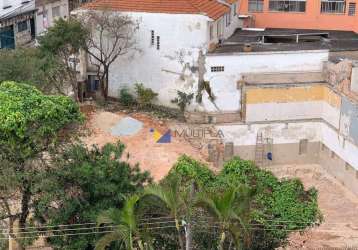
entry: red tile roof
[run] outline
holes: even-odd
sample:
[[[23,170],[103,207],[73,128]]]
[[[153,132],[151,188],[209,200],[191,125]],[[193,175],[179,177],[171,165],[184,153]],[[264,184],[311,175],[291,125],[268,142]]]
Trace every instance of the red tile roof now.
[[[138,12],[161,13],[184,14],[201,14],[206,15],[211,18],[215,20],[222,16],[230,10],[226,5],[220,3],[216,0],[96,0],[92,2],[85,5],[84,8],[93,9],[109,9],[118,11],[129,12]]]

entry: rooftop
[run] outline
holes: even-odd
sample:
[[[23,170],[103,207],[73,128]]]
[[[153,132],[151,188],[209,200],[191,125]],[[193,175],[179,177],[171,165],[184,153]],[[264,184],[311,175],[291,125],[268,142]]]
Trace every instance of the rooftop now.
[[[35,0],[24,1],[22,0],[13,0],[9,1],[9,4],[5,9],[2,3],[2,0],[0,0],[0,21],[14,17],[21,14],[26,13],[33,11],[35,11]]]
[[[86,5],[85,4],[85,8],[92,9],[109,9],[117,11],[130,12],[140,12],[159,13],[182,14],[200,14],[205,15],[215,20],[221,17],[226,13],[230,11],[229,7],[222,3],[216,0],[96,0]]]
[[[244,46],[250,44],[252,52],[291,51],[306,50],[315,50],[326,49],[332,51],[339,51],[358,50],[358,34],[353,32],[347,31],[310,30],[284,29],[275,29],[272,28],[263,30],[256,29],[250,30],[238,29],[231,37],[224,41],[222,45],[215,49],[212,53],[227,53],[244,52]]]

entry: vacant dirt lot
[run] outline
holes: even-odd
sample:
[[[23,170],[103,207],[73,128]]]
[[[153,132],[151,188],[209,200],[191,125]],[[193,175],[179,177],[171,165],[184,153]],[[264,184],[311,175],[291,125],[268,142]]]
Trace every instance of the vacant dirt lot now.
[[[305,233],[301,235],[297,233],[292,235],[290,239],[290,246],[286,249],[331,249],[329,248],[344,249],[348,246],[358,250],[358,198],[332,177],[326,173],[320,165],[287,165],[283,166],[271,166],[270,169],[279,177],[299,177],[307,188],[314,186],[318,189],[319,193],[318,199],[320,208],[324,217],[324,222],[318,227],[309,230]]]
[[[140,113],[127,114],[122,112],[108,112],[101,110],[92,110],[87,113],[88,118],[86,124],[89,134],[83,137],[83,141],[88,145],[96,144],[102,146],[107,143],[112,143],[120,140],[127,146],[126,153],[129,157],[129,162],[134,164],[139,163],[142,169],[150,171],[155,180],[159,180],[165,176],[180,155],[186,154],[194,158],[205,162],[207,155],[196,146],[181,138],[175,138],[171,143],[165,144],[157,144],[150,130],[155,129],[164,134],[168,129],[181,124],[176,124],[172,121],[156,119],[146,114]],[[279,166],[271,166],[270,169],[279,177],[286,178],[299,177],[307,188],[313,186],[317,188],[319,192],[319,205],[324,217],[324,222],[318,227],[309,230],[303,234],[294,233],[290,238],[290,245],[285,249],[325,249],[334,247],[337,249],[343,249],[346,247],[358,247],[358,198],[351,193],[343,186],[332,177],[327,174],[320,165],[283,165]],[[113,136],[110,129],[123,118],[129,116],[143,122],[143,127],[137,134],[130,136]]]
[[[88,145],[96,144],[102,146],[107,143],[113,143],[119,141],[123,142],[126,146],[125,159],[129,156],[128,161],[133,164],[139,163],[142,169],[150,171],[155,180],[159,180],[165,176],[176,161],[178,157],[184,154],[188,155],[198,160],[205,161],[205,157],[202,151],[195,147],[187,141],[182,138],[173,138],[171,143],[167,143],[161,144],[156,142],[150,129],[155,129],[163,134],[172,126],[173,121],[164,120],[160,120],[143,113],[136,113],[128,114],[121,112],[108,112],[101,110],[94,110],[91,112],[87,112],[87,121],[85,126],[88,130],[88,135],[82,138],[83,142]],[[111,128],[117,124],[121,119],[129,116],[143,123],[143,128],[136,134],[129,136],[115,136],[111,134]]]

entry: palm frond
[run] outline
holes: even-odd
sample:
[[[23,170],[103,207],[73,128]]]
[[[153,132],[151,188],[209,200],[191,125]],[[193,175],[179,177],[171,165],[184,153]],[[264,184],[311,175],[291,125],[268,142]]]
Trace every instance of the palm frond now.
[[[118,228],[116,228],[114,232],[108,233],[106,234],[97,241],[95,248],[95,250],[104,250],[107,248],[106,247],[110,246],[112,242],[118,241],[122,241],[126,246],[127,250],[130,244],[129,240],[130,238],[129,233],[130,235],[130,232],[127,227],[123,226],[124,225],[119,225]]]

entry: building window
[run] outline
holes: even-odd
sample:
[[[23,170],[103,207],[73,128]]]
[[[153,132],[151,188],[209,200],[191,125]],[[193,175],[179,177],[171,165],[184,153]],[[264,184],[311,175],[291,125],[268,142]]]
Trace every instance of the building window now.
[[[341,14],[345,13],[345,9],[346,3],[345,5],[345,0],[321,0],[321,13],[332,13]]]
[[[211,72],[224,72],[224,66],[212,66],[211,68]]]
[[[221,24],[222,26],[221,20],[221,19],[217,21],[217,37],[220,38],[222,34],[222,29]]]
[[[269,3],[269,9],[270,11],[287,12],[305,12],[306,10],[306,0],[270,0]]]
[[[57,7],[53,7],[52,10],[52,16],[54,19],[60,17],[61,13],[60,15],[60,6],[55,6]]]
[[[306,154],[308,150],[308,141],[307,139],[303,139],[299,141],[299,155]]]
[[[214,28],[212,24],[210,24],[209,31],[209,36],[211,41],[214,37],[214,31],[213,30]]]
[[[160,50],[160,36],[157,36],[157,50]]]
[[[225,21],[226,27],[230,25],[231,21],[231,15],[232,14],[229,13],[225,14]]]
[[[237,14],[237,7],[236,3],[234,3],[231,8],[232,14],[232,16],[236,16]]]
[[[155,34],[154,30],[151,30],[151,45],[153,46],[155,43]]]
[[[349,2],[348,15],[351,16],[355,16],[356,10],[356,3],[352,3],[354,2],[350,3]]]
[[[87,84],[87,89],[86,87],[87,92],[94,92],[99,90],[99,84],[100,86],[98,78],[96,75],[88,75]]]
[[[261,12],[263,11],[264,1],[265,0],[249,0],[249,4],[248,8],[249,12]]]
[[[28,25],[27,20],[20,22],[17,24],[18,28],[18,32],[22,32],[27,30],[28,29]]]

